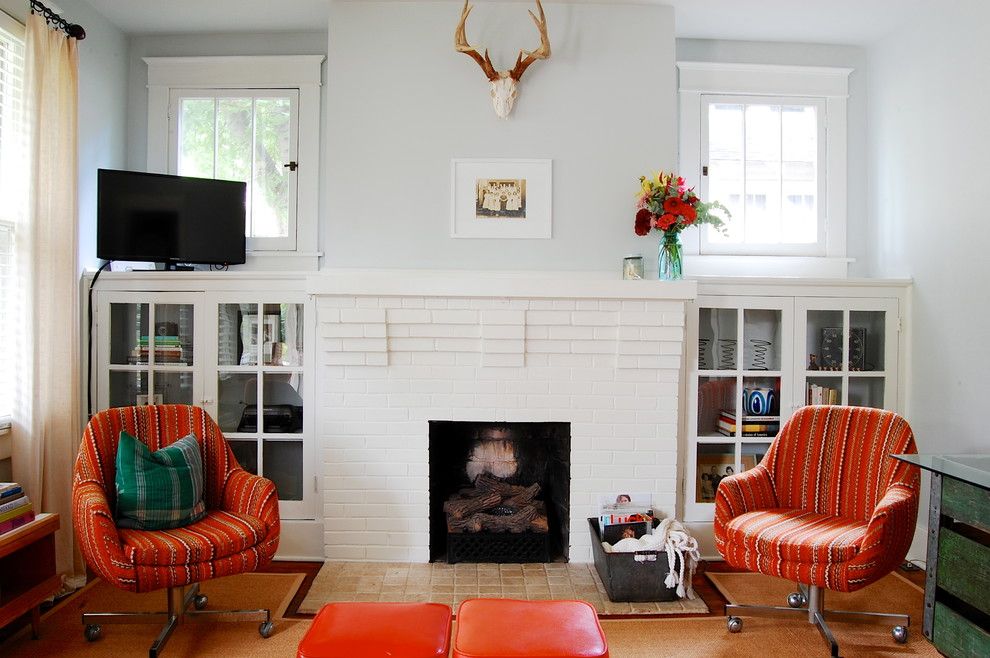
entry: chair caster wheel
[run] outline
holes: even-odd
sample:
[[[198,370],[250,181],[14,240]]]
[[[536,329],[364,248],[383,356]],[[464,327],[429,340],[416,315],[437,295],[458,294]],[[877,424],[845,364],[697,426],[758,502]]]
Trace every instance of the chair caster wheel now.
[[[274,625],[272,621],[262,622],[259,626],[259,633],[262,637],[268,639],[273,633],[274,629]]]
[[[196,610],[203,610],[207,606],[208,602],[208,596],[201,594],[194,596],[193,603]]]
[[[788,595],[787,600],[789,607],[794,608],[801,608],[807,604],[807,597],[803,593],[799,592],[794,592]]]
[[[899,625],[892,628],[892,636],[895,641],[900,644],[905,644],[908,639],[908,628],[904,626]]]
[[[727,620],[727,627],[730,633],[739,633],[742,629],[742,618],[734,616],[730,616]]]
[[[90,642],[93,642],[100,638],[101,634],[101,625],[90,624],[85,626],[84,632],[86,640]]]

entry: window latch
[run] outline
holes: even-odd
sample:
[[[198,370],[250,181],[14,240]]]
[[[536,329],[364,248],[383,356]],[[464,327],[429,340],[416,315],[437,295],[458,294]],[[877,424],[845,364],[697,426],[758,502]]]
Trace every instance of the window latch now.
[[[296,171],[298,167],[298,163],[294,161],[290,161],[289,163],[283,165],[284,168],[288,168],[290,171],[294,172]]]
[[[708,176],[708,166],[706,165],[702,167],[702,176]]]

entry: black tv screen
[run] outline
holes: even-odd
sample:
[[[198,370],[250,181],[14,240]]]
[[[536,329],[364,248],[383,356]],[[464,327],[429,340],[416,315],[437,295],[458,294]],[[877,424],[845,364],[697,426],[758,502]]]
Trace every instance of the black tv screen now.
[[[167,263],[226,264],[241,264],[245,262],[246,183],[127,171],[99,169],[98,176],[97,257],[107,260],[148,261]]]

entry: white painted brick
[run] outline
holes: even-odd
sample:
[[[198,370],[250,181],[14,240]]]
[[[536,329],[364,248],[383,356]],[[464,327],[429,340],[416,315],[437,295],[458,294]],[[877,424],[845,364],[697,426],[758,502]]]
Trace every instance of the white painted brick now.
[[[549,338],[549,327],[545,326],[537,326],[527,325],[525,328],[525,337],[528,339],[545,339]]]
[[[448,298],[448,309],[470,309],[470,300],[463,298]]]
[[[355,297],[331,296],[321,296],[319,299],[319,309],[334,309],[355,308]]]
[[[581,396],[590,395],[592,392],[592,382],[553,381],[552,385],[551,392],[558,395]],[[570,404],[574,404],[573,400]]]
[[[413,364],[427,366],[454,366],[457,362],[455,355],[460,353],[444,352],[413,352],[411,355]]]
[[[529,353],[538,354],[569,354],[571,346],[569,341],[563,340],[527,340],[525,347]]]
[[[335,323],[340,321],[340,313],[339,309],[333,308],[318,308],[317,313],[317,323]]]
[[[593,310],[595,311],[600,310],[599,304],[599,300],[588,300],[582,299],[576,301],[576,310],[582,311],[587,310]]]
[[[423,309],[411,308],[403,308],[399,309],[389,309],[387,312],[387,322],[390,324],[423,324],[432,322],[432,311]]]
[[[370,353],[366,355],[366,363],[370,366],[387,366],[389,362],[389,358],[387,353],[383,352],[381,353]]]
[[[548,394],[550,389],[550,384],[546,381],[533,381],[521,380],[519,381],[508,381],[504,383],[503,389],[505,393],[514,394],[524,394],[533,395]]]
[[[594,362],[591,355],[577,354],[550,354],[550,366],[557,367],[586,368],[592,367]]]
[[[572,445],[571,463],[572,467],[572,477],[574,477],[573,470],[573,465],[584,464],[612,464],[614,451],[610,450],[574,450]]]
[[[526,325],[569,325],[571,322],[571,313],[565,310],[558,310],[554,311],[542,310],[539,311],[531,310],[526,313]]]
[[[619,315],[619,324],[626,326],[658,326],[662,325],[662,313],[647,311],[642,312],[626,311],[622,311]]]
[[[656,435],[656,425],[635,423],[635,422],[620,424],[615,424],[615,438],[627,438],[634,439],[646,436]],[[636,414],[627,412],[630,421],[636,421]]]
[[[530,380],[551,380],[555,382],[567,381],[570,380],[571,373],[569,368],[542,366],[531,366],[527,368],[527,375]]]
[[[660,355],[675,355],[680,356],[683,352],[683,343],[679,342],[664,341],[660,347]]]
[[[356,300],[356,307],[360,309],[361,308],[379,308],[378,298],[366,297],[358,297]]]
[[[347,353],[337,352],[325,352],[322,357],[322,363],[332,365],[364,365],[366,361],[364,354]]]
[[[481,333],[484,338],[489,339],[515,339],[520,340],[526,338],[526,327],[521,324],[517,325],[483,325]],[[547,330],[544,326],[542,329]]]
[[[345,404],[352,407],[385,407],[388,401],[388,396],[384,394],[345,394]]]
[[[342,350],[343,340],[339,338],[324,338],[319,341],[319,346],[321,350],[329,352],[338,352]]]
[[[677,312],[669,312],[663,313],[663,326],[671,326],[682,327],[685,323],[685,315],[683,311]]]
[[[526,313],[521,310],[486,310],[481,312],[481,322],[486,325],[523,325],[526,321]]]
[[[423,298],[415,297],[406,297],[402,299],[402,307],[408,309],[421,309],[425,307],[425,301]]]
[[[520,367],[524,365],[525,361],[523,354],[507,354],[486,352],[483,356],[482,361],[485,367]]]
[[[595,340],[602,341],[615,341],[618,337],[619,331],[619,327],[595,327],[593,330],[594,334],[593,336]]]
[[[429,327],[432,325],[397,325],[393,324],[387,326],[386,333],[388,338],[402,338],[412,336],[412,330],[418,327]],[[431,331],[428,335],[433,335]],[[385,325],[380,325],[384,327]]]
[[[460,324],[478,324],[479,316],[478,311],[472,310],[431,310],[433,323]]]
[[[357,366],[349,366],[345,368],[344,377],[348,379],[361,379],[365,380],[372,379],[385,379],[387,374],[378,368],[363,367],[359,365]]]
[[[340,462],[324,464],[323,474],[328,479],[339,477],[348,477],[365,475],[366,469],[366,464],[358,462]]]
[[[431,297],[425,299],[425,308],[433,310],[444,309],[448,309],[448,300],[444,298],[439,298]]]
[[[537,299],[529,301],[529,310],[551,310],[553,307],[553,301],[546,299]]]
[[[630,476],[630,468],[625,465],[603,464],[600,463],[591,465],[591,478],[621,478]]]
[[[609,341],[587,340],[570,340],[571,352],[578,353],[599,354],[603,352],[613,352],[615,349],[615,344]]]
[[[650,327],[641,327],[641,339],[646,340],[675,341],[682,342],[684,335],[684,330],[682,327],[652,326]]]
[[[576,408],[591,409],[614,409],[614,398],[609,396],[599,395],[576,395],[571,397],[571,406]]]
[[[341,309],[341,322],[362,323],[378,323],[385,322],[386,318],[386,311],[381,309]]]
[[[474,298],[470,300],[470,308],[478,310],[487,309],[507,308],[508,305],[507,300],[502,299],[484,298]]]
[[[614,379],[615,375],[614,370],[606,368],[572,368],[572,379],[576,381],[610,381]]]
[[[385,338],[344,338],[342,341],[342,350],[356,352],[385,352],[387,347],[387,342]]]
[[[525,340],[494,339],[483,339],[483,348],[486,354],[522,354],[525,350]]]
[[[436,347],[435,339],[431,338],[388,338],[388,349],[391,351],[434,351]]]
[[[363,546],[375,544],[387,544],[387,535],[383,533],[359,532],[331,532],[329,531],[324,533],[325,542],[330,545],[343,546],[353,545],[356,546]]]
[[[618,353],[621,355],[659,355],[661,343],[658,341],[620,341],[618,344]]]
[[[327,559],[334,560],[363,560],[368,557],[365,547],[361,546],[348,546],[326,545],[324,554]],[[330,544],[325,538],[325,543]]]
[[[568,326],[553,326],[549,327],[549,335],[551,339],[558,340],[580,340],[585,339],[590,340],[594,338],[595,328],[590,326]]]
[[[363,335],[367,338],[386,338],[386,325],[379,323],[363,324]]]
[[[553,308],[556,310],[576,310],[576,301],[572,299],[558,299],[553,301]]]
[[[328,532],[356,531],[367,530],[368,522],[366,519],[330,519],[326,524]]]
[[[572,315],[572,323],[576,325],[610,326],[618,324],[619,314],[615,312],[601,311],[575,311]]]
[[[383,297],[379,299],[379,307],[383,309],[400,308],[402,304],[402,298],[394,297]]]
[[[455,364],[459,366],[481,366],[482,362],[482,353],[457,353],[455,356]]]
[[[650,312],[683,312],[684,308],[683,303],[676,301],[646,300],[646,310]]]
[[[472,338],[436,338],[436,346],[437,350],[451,352],[478,352],[481,348],[481,344],[480,339]]]
[[[603,311],[619,311],[622,307],[622,303],[618,300],[599,300],[599,309]]]
[[[540,409],[547,409],[563,407],[569,405],[569,397],[564,395],[528,395],[526,398],[526,404],[529,408]]]

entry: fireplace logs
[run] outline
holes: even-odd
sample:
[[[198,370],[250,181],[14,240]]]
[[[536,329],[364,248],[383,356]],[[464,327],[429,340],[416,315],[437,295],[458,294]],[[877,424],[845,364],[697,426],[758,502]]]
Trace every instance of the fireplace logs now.
[[[474,487],[463,489],[444,503],[443,509],[447,516],[448,532],[456,533],[500,532],[520,533],[525,532],[548,533],[548,522],[544,501],[534,500],[540,491],[540,484],[533,484],[529,486],[513,485],[486,472],[475,478]]]

